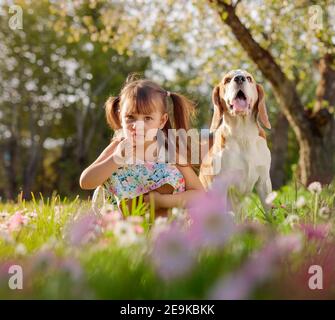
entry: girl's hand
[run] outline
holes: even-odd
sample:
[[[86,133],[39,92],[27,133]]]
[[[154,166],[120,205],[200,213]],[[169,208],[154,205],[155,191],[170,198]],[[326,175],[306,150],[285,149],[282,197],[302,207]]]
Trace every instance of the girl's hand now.
[[[143,200],[146,203],[150,205],[150,198],[152,198],[152,202],[153,200],[155,206],[155,210],[162,208],[163,208],[162,203],[163,205],[163,199],[164,195],[159,193],[160,192],[154,191],[152,191],[147,194],[144,195]]]
[[[133,146],[129,138],[121,138],[118,143],[113,154],[113,158],[116,164],[122,166],[128,163],[129,163],[129,157],[132,158],[134,153],[133,148]],[[128,156],[128,158],[125,157]]]
[[[122,140],[122,138],[115,138],[117,139],[113,139],[109,145],[103,150],[102,154],[103,154],[107,157],[114,153],[116,149],[116,148],[118,145]]]

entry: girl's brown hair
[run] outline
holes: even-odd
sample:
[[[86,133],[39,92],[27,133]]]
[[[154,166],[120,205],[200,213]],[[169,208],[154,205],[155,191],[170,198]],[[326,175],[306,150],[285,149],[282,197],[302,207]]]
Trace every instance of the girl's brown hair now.
[[[152,81],[145,79],[136,79],[132,74],[127,80],[121,91],[119,96],[115,97],[109,97],[105,104],[105,110],[107,122],[108,124],[114,131],[122,128],[121,123],[121,110],[126,100],[128,103],[128,108],[127,113],[149,114],[160,109],[162,113],[168,113],[168,100],[170,96],[173,108],[173,125],[169,117],[163,129],[162,130],[167,138],[169,137],[168,132],[169,129],[183,129],[188,130],[191,121],[195,114],[195,106],[188,98],[178,93],[166,91],[157,84]],[[187,165],[190,165],[191,154],[189,144],[184,141],[187,147]],[[179,141],[177,141],[176,149],[178,154],[179,146]],[[167,139],[165,148],[167,148]]]

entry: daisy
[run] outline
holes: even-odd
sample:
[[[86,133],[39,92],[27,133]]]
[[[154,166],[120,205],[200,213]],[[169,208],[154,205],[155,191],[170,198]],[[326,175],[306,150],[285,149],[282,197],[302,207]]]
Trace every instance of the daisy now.
[[[314,181],[316,182],[312,182],[308,187],[308,190],[313,194],[320,194],[322,190],[322,188],[320,182]]]
[[[136,243],[138,239],[136,232],[133,225],[130,223],[126,221],[119,221],[115,223],[113,230],[115,236],[116,236],[118,243],[122,246],[127,246]]]
[[[267,205],[271,205],[276,198],[278,194],[275,190],[274,192],[269,193],[266,198],[265,201],[265,202]]]

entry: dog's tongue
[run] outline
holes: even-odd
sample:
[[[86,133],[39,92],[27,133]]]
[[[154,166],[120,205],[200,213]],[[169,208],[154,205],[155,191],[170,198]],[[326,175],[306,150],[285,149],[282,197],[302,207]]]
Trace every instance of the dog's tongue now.
[[[247,108],[247,101],[245,99],[235,98],[232,102],[232,104],[235,110],[238,111],[245,111]]]

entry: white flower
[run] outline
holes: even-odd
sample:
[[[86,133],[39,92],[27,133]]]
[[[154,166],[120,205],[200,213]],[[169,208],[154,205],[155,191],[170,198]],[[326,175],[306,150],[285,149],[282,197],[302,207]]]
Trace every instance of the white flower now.
[[[155,227],[156,226],[159,225],[163,225],[167,224],[168,220],[167,217],[162,217],[160,216],[156,218],[154,222]]]
[[[33,211],[28,213],[27,216],[32,219],[36,218],[38,215],[36,211],[36,210]]]
[[[27,252],[26,246],[24,244],[20,243],[16,246],[15,251],[15,253],[18,255],[25,255]]]
[[[319,212],[319,216],[323,218],[329,218],[331,213],[330,209],[327,207],[323,207],[321,208],[320,208]]]
[[[314,181],[316,182],[312,182],[308,187],[308,189],[311,193],[316,194],[320,194],[322,190],[322,188],[320,182]]]
[[[181,215],[183,215],[184,210],[181,208],[174,207],[173,209],[172,207],[171,213],[172,211],[172,215],[177,217]]]
[[[181,208],[172,208],[171,213],[174,218],[174,219],[178,220],[182,221],[180,220],[185,220],[187,216],[187,211],[185,209]]]
[[[269,193],[266,198],[265,201],[265,202],[267,205],[271,205],[272,203],[276,198],[278,194],[275,190],[274,192]]]
[[[299,196],[296,202],[296,208],[301,208],[305,206],[306,202],[305,198],[303,196]]]
[[[104,205],[101,209],[101,213],[102,215],[106,214],[110,214],[116,211],[113,205],[109,204]]]
[[[292,214],[290,215],[288,215],[287,218],[286,218],[284,223],[289,225],[293,228],[299,221],[299,219],[300,219],[298,215]]]
[[[133,225],[130,223],[126,221],[117,221],[114,226],[114,230],[113,230],[118,242],[121,246],[126,246],[137,242],[138,238]]]
[[[142,216],[128,216],[127,219],[128,222],[135,224],[141,224],[143,221],[144,220]]]
[[[10,215],[6,212],[0,212],[0,219],[2,220],[4,220]]]

